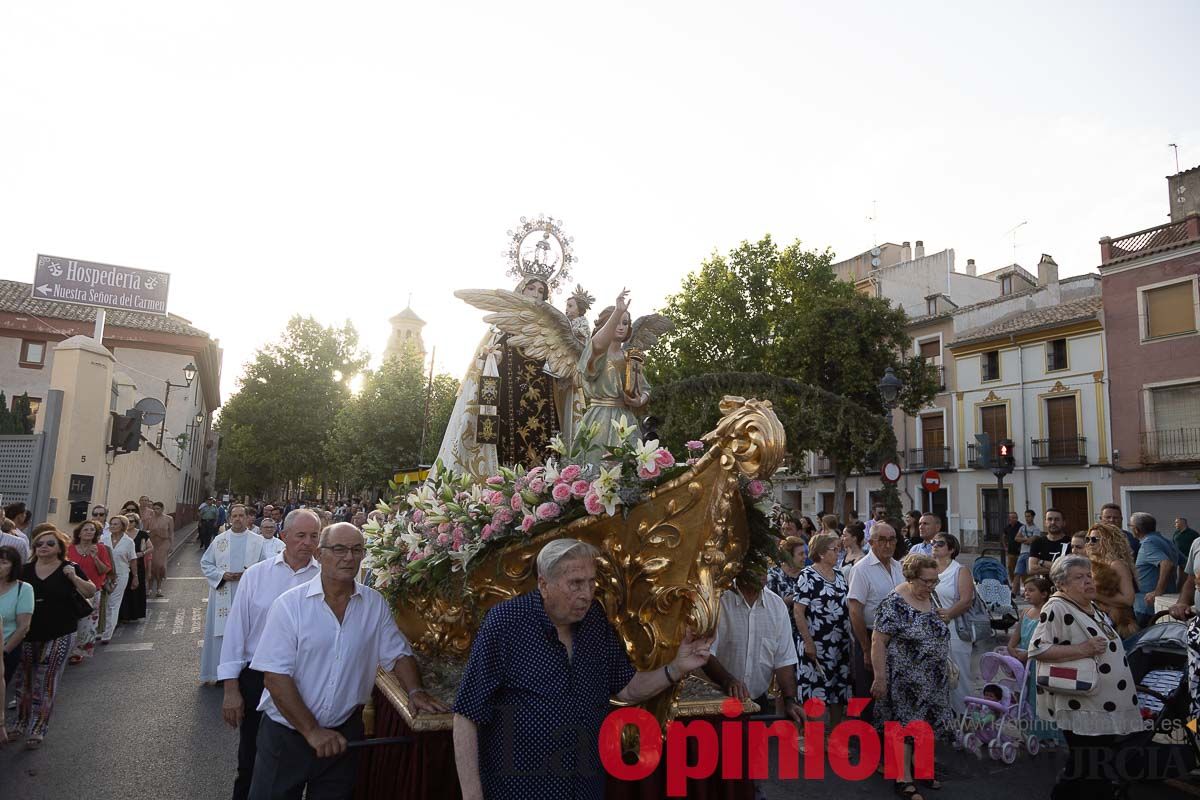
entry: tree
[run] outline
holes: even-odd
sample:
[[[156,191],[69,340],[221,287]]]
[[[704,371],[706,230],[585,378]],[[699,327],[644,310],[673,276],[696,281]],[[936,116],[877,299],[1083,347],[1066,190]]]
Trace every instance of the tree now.
[[[377,370],[366,373],[361,391],[346,404],[337,416],[327,448],[328,457],[341,481],[353,489],[382,490],[399,468],[428,463],[436,452],[448,423],[458,390],[458,381],[447,374],[434,376],[431,389],[421,356],[413,349],[408,348],[388,360]],[[421,446],[427,391],[429,420],[423,452]]]
[[[883,423],[884,409],[876,387],[888,366],[906,383],[898,404],[907,413],[914,413],[934,396],[938,385],[933,371],[917,356],[906,356],[911,350],[906,314],[887,300],[859,293],[852,284],[838,280],[831,267],[832,252],[805,250],[799,241],[781,249],[767,236],[756,243],[744,242],[725,257],[715,253],[684,280],[680,292],[669,298],[664,313],[676,323],[649,368],[651,383],[667,383],[708,373],[737,373],[714,382],[702,396],[703,383],[690,389],[692,405],[701,399],[713,408],[716,392],[737,388],[768,391],[789,434],[789,451],[795,464],[803,450],[818,450],[829,458],[835,477],[835,497],[843,499],[846,478],[852,471],[868,469],[895,452],[895,438]],[[675,432],[681,424],[691,425],[692,438],[712,420],[685,416],[663,427]],[[659,399],[674,396],[668,385],[655,392],[655,411],[659,411]],[[828,402],[828,397],[801,390],[803,386],[823,390],[845,402]]]
[[[33,433],[35,421],[31,403],[27,393],[14,397],[10,411],[4,393],[0,391],[0,435],[25,435]]]
[[[334,421],[350,397],[349,381],[365,368],[369,356],[359,349],[357,332],[349,321],[339,328],[322,326],[311,317],[305,318],[293,315],[278,343],[262,347],[247,365],[238,390],[223,406],[218,425],[223,441],[218,467],[218,482],[240,493],[259,493],[294,482],[316,489],[333,476],[325,455]]]

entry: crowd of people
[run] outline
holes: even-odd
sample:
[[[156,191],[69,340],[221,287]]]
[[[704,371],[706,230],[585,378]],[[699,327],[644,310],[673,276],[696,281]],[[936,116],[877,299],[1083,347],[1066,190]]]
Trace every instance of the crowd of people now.
[[[56,695],[67,666],[82,664],[111,641],[119,624],[137,622],[145,617],[150,577],[164,575],[174,524],[161,503],[146,497],[124,503],[120,513],[112,514],[102,505],[93,506],[89,516],[66,532],[47,522],[27,530],[31,515],[23,502],[6,505],[0,515],[0,634],[4,655],[3,688],[13,687],[15,725],[0,725],[0,743],[23,739],[27,749],[39,749],[48,729]],[[162,578],[154,582],[154,595],[162,597]]]

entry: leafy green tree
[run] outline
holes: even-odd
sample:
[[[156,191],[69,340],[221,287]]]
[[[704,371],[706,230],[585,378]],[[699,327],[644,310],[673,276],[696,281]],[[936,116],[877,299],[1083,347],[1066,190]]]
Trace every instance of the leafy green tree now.
[[[846,478],[854,471],[871,468],[895,452],[894,436],[883,423],[884,409],[876,386],[888,366],[906,383],[898,404],[907,413],[914,413],[934,396],[937,386],[935,373],[911,353],[906,314],[887,300],[862,294],[851,284],[838,280],[831,267],[832,253],[804,249],[799,241],[781,249],[768,235],[756,243],[744,242],[726,256],[714,254],[684,280],[681,291],[669,298],[664,313],[676,323],[647,369],[652,383],[662,387],[655,392],[654,410],[669,420],[664,426],[669,444],[680,434],[692,438],[710,428],[716,417],[715,402],[721,394],[738,390],[772,399],[789,435],[789,451],[796,465],[805,450],[818,450],[829,458],[835,477],[835,497],[843,498]],[[684,401],[670,383],[711,373],[729,373],[716,380],[683,383],[690,388]]]
[[[35,421],[30,400],[27,393],[14,397],[11,411],[8,407],[4,392],[0,392],[0,435],[25,435],[33,433]]]
[[[357,331],[348,320],[342,327],[323,326],[313,319],[293,315],[279,341],[261,348],[246,366],[239,389],[223,406],[218,426],[223,438],[218,466],[218,481],[239,493],[259,493],[294,482],[316,490],[334,477],[324,454],[337,416],[350,398],[349,381],[365,368],[369,356],[359,348]]]
[[[388,360],[377,370],[367,372],[361,391],[346,404],[337,416],[327,448],[328,457],[340,481],[352,490],[383,490],[399,468],[430,462],[436,453],[447,425],[458,392],[458,381],[447,374],[434,376],[431,387],[422,357],[414,349],[406,349]],[[428,425],[422,450],[422,428],[425,420],[427,391],[428,395]]]

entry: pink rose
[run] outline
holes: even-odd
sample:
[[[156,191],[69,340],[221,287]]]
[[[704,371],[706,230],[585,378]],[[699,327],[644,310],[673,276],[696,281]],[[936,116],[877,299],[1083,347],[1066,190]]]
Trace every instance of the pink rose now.
[[[688,450],[692,450],[696,451],[704,449],[704,442],[697,440],[692,440],[687,442],[685,446]]]
[[[452,527],[449,522],[442,522],[437,527],[437,533],[442,534],[449,533]]]
[[[407,557],[410,562],[413,561],[418,560],[422,557],[422,553],[418,550],[414,550],[409,552]]]
[[[675,462],[674,456],[666,448],[660,448],[656,454],[656,462],[660,468],[668,468],[674,466]]]
[[[455,550],[461,550],[463,546],[465,537],[461,529],[455,531],[453,539],[453,546]]]
[[[545,471],[545,467],[539,466],[528,471],[526,477],[532,480],[532,479],[540,477],[544,475]]]
[[[531,479],[528,487],[530,491],[539,494],[545,490],[545,482],[542,478],[539,477]]]
[[[504,484],[505,480],[501,475],[497,475],[487,478],[486,483],[491,486],[500,486]]]
[[[466,500],[470,498],[470,494],[466,492],[460,492],[455,495],[454,501],[459,504],[462,504]]]
[[[560,480],[570,483],[576,480],[580,476],[582,469],[577,465],[569,465],[560,472]]]
[[[547,502],[538,506],[536,510],[536,515],[539,520],[548,520],[556,518],[560,515],[561,509],[558,504],[551,502]]]
[[[599,499],[598,495],[593,492],[589,492],[584,499],[584,503],[585,509],[589,515],[598,515],[605,512],[605,508]]]
[[[571,498],[572,494],[571,487],[565,483],[557,483],[553,488],[551,493],[554,501],[561,504],[566,502]]]
[[[520,525],[521,531],[528,532],[533,527],[536,521],[535,517],[532,515],[527,515],[523,517]]]
[[[411,518],[414,524],[418,524],[422,523],[425,516],[424,512],[420,509],[414,509],[411,514]]]
[[[697,458],[690,458],[686,460],[686,465],[690,467],[694,466],[698,463],[699,459]]]
[[[585,497],[590,489],[590,484],[585,480],[576,480],[571,486],[571,493],[576,498],[581,498]]]
[[[493,517],[493,524],[498,527],[506,525],[513,520],[513,512],[505,507],[497,510]]]
[[[486,524],[482,529],[480,534],[480,538],[483,542],[489,540],[495,531],[495,530],[492,524]]]
[[[747,485],[747,491],[751,497],[756,499],[762,496],[766,492],[766,488],[763,482],[759,480],[752,480]]]
[[[512,497],[510,501],[510,506],[513,511],[517,511],[521,510],[522,503],[522,499],[519,493],[515,493]]]
[[[490,491],[485,494],[483,498],[486,504],[496,506],[505,502],[503,493],[499,491]]]
[[[651,468],[643,467],[639,467],[638,472],[639,479],[647,480],[657,477],[661,472],[656,462]]]
[[[437,543],[442,546],[446,546],[451,542],[451,538],[449,533],[440,533],[437,538]]]

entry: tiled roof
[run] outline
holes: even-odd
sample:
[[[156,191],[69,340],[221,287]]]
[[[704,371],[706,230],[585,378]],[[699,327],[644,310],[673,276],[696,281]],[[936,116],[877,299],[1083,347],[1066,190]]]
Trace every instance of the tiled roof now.
[[[16,281],[0,279],[0,311],[46,318],[86,322],[94,322],[96,315],[94,307],[31,298],[32,284]],[[109,309],[106,316],[106,326],[209,338],[208,333],[192,326],[186,320],[174,315],[158,315]]]
[[[964,332],[952,342],[951,347],[975,341],[982,341],[1014,333],[1061,325],[1077,321],[1095,318],[1102,307],[1102,298],[1097,295],[1065,303],[1029,310],[1019,310],[991,323]]]

